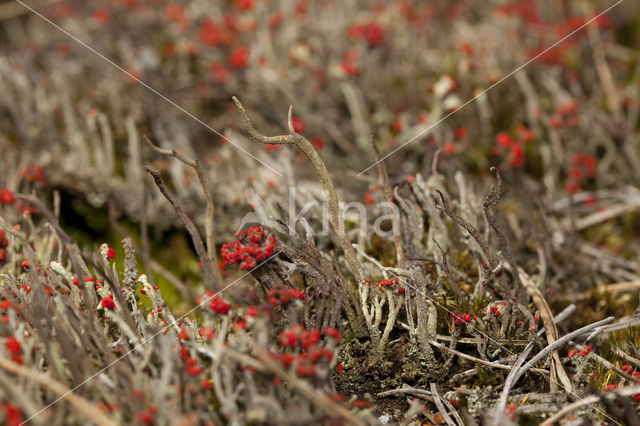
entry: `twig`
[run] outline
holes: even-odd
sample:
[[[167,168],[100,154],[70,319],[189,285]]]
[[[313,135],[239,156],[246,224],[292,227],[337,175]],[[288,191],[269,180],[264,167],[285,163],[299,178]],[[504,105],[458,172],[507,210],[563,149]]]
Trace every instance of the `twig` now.
[[[590,405],[600,401],[601,395],[591,395],[574,402],[566,406],[552,416],[545,420],[540,426],[550,426],[558,421],[568,414],[586,405]],[[635,386],[625,387],[610,393],[622,396],[629,396],[640,392],[640,384]]]
[[[382,158],[380,150],[373,135],[371,137],[371,144],[375,152],[379,172],[386,201],[390,206],[393,202],[393,194],[389,179],[389,178],[385,163]],[[399,218],[395,215],[392,215],[393,224],[392,225],[394,241],[397,258],[397,267],[404,269],[406,266],[406,260],[400,238],[400,223],[396,222]]]
[[[630,212],[636,211],[639,207],[637,205],[629,204],[620,204],[616,205],[612,205],[604,210],[589,214],[576,220],[574,225],[576,230],[579,231],[601,223]],[[570,219],[565,219],[562,223],[563,228],[570,226]]]
[[[562,405],[557,403],[548,403],[546,404],[540,404],[519,406],[515,411],[515,414],[520,415],[524,415],[545,414],[556,411],[560,410],[562,407]]]
[[[553,318],[553,315],[546,300],[536,285],[532,281],[526,272],[520,268],[513,273],[520,277],[520,281],[538,309],[546,330],[546,336],[548,344],[551,345],[558,339],[558,330]],[[562,364],[557,349],[551,353],[552,358],[551,375],[551,389],[555,390],[556,385],[555,380],[556,375],[567,392],[572,392],[572,384]]]
[[[438,248],[440,252],[442,260],[441,262],[437,262],[446,276],[452,289],[456,294],[460,300],[460,302],[463,306],[466,302],[465,294],[460,288],[456,282],[454,277],[449,267],[447,260],[447,252],[444,251],[438,242],[434,238],[434,242]]]
[[[520,340],[498,339],[491,339],[496,343],[502,345],[509,345],[513,346],[515,345],[522,346],[527,345],[531,342],[527,340]],[[465,344],[470,344],[474,345],[477,344],[477,339],[469,337],[463,337],[455,339],[458,343]],[[455,340],[451,336],[441,335],[437,334],[436,337],[437,340],[446,341],[450,341]]]
[[[629,355],[621,349],[616,346],[617,345],[611,344],[611,347],[614,353],[619,356],[623,358],[628,362],[632,363],[639,367],[640,367],[640,360],[636,358]]]
[[[454,210],[450,206],[443,193],[438,188],[434,191],[439,195],[441,206],[436,205],[437,208],[442,210],[458,225],[466,230],[476,241],[481,248],[486,257],[491,269],[495,269],[497,262],[494,255],[491,250],[488,242],[484,239],[473,225],[460,216],[456,214]]]
[[[439,395],[436,384],[432,382],[430,384],[430,388],[431,392],[434,397],[434,402],[436,406],[443,418],[446,423],[451,426],[455,426],[455,423],[445,408]]]
[[[161,275],[174,286],[184,300],[190,300],[191,298],[188,287],[177,277],[154,259],[150,258],[147,263],[152,271]],[[118,235],[122,238],[129,237],[129,235],[118,221],[116,215],[117,215],[114,204],[110,198],[108,204],[109,209],[108,214],[109,224]],[[130,239],[134,251],[139,253],[143,256],[142,251],[133,239]],[[149,276],[151,271],[146,271]]]
[[[434,346],[440,349],[451,353],[465,359],[484,365],[495,368],[507,370],[512,370],[515,366],[506,365],[494,362],[484,360],[464,353],[448,347],[441,344],[433,340],[430,340],[429,343]],[[548,374],[550,372],[544,369],[531,369],[531,371],[538,373],[544,374]]]
[[[494,411],[494,416],[502,416],[505,410],[509,394],[515,382],[515,378],[520,368],[533,349],[536,341],[532,341],[524,350],[513,365],[513,368],[507,377],[499,400]],[[568,306],[555,317],[553,318],[554,324],[556,324],[564,320],[576,310],[576,305],[572,304]],[[547,330],[544,327],[538,331],[537,335],[540,336]]]
[[[581,335],[585,334],[598,327],[614,320],[614,317],[609,317],[588,325],[559,338],[559,339],[546,347],[536,355],[520,369],[514,379],[513,383],[515,384],[518,380],[523,375],[537,362],[541,359],[545,357],[553,351],[567,343],[571,340]]]
[[[184,224],[192,239],[197,255],[202,263],[206,281],[215,291],[219,288],[214,277],[213,270],[202,240],[195,225],[182,209],[174,194],[169,191],[164,182],[159,171],[148,166],[145,166],[145,170],[153,177],[156,184],[162,193],[173,206],[177,214]]]
[[[329,212],[333,228],[339,239],[349,268],[354,275],[357,282],[362,283],[365,277],[362,268],[357,259],[357,256],[355,251],[346,235],[339,208],[339,201],[332,180],[324,163],[314,148],[310,141],[295,131],[293,127],[292,116],[292,107],[290,107],[288,116],[289,134],[269,137],[261,134],[254,128],[241,102],[234,95],[233,99],[239,111],[242,124],[246,131],[252,139],[267,145],[276,144],[291,144],[296,146],[307,158],[310,161],[316,172],[321,185],[325,191],[328,198]]]
[[[93,404],[84,398],[78,395],[61,383],[57,381],[50,376],[23,366],[5,358],[0,357],[0,367],[38,383],[50,389],[62,399],[62,395],[66,401],[95,424],[102,426],[115,426],[116,424],[105,415]]]
[[[630,292],[635,291],[640,289],[640,281],[629,281],[623,282],[609,284],[601,287],[597,287],[593,289],[585,291],[573,296],[569,297],[563,297],[563,300],[570,300],[581,301],[585,300],[589,298],[593,295],[603,295],[608,293],[614,295],[619,293]]]
[[[633,382],[637,381],[637,379],[631,375],[625,372],[607,360],[596,353],[592,351],[591,355],[597,363],[601,364],[606,370],[611,370],[620,377]],[[572,341],[568,342],[575,348],[579,350],[585,350],[585,347]]]
[[[149,240],[148,213],[149,196],[150,192],[146,182],[142,181],[142,202],[140,210],[140,223],[139,227],[140,231],[141,249],[141,256],[143,261],[145,272],[151,276],[152,276],[150,243]]]
[[[636,314],[629,317],[622,318],[616,322],[616,323],[601,327],[599,327],[587,338],[587,342],[596,336],[596,335],[604,333],[608,333],[636,326],[640,324],[640,315]]]
[[[161,154],[174,157],[185,164],[191,167],[196,171],[200,184],[205,196],[206,202],[206,211],[205,228],[207,253],[218,284],[220,286],[223,282],[223,278],[218,265],[214,227],[215,222],[214,213],[215,207],[212,192],[213,188],[206,173],[198,160],[187,157],[176,150],[166,150],[158,147],[145,135],[143,137],[154,151]]]
[[[385,391],[376,394],[376,397],[383,397],[399,395],[411,394],[415,395],[426,396],[429,401],[433,401],[433,397],[431,392],[426,390],[409,387],[402,387],[402,388]]]
[[[607,105],[612,114],[613,118],[616,122],[620,122],[622,118],[622,113],[620,97],[617,91],[615,82],[605,57],[605,53],[598,25],[588,25],[587,32],[592,49],[591,49],[596,71],[600,81],[602,89],[605,94]],[[590,3],[586,2],[582,4],[587,16],[591,16],[594,12],[593,8]]]

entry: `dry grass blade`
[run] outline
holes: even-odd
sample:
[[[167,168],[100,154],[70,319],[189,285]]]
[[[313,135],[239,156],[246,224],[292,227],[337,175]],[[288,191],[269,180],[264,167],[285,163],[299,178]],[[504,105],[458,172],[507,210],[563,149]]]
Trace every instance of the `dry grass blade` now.
[[[67,387],[46,374],[30,369],[5,358],[0,358],[0,367],[26,378],[48,388],[52,391],[59,397],[64,396],[65,400],[87,419],[97,425],[102,426],[115,426],[116,424],[99,410],[97,406],[73,392]]]
[[[557,327],[554,320],[553,315],[546,300],[538,288],[524,270],[520,269],[518,271],[520,277],[520,281],[533,301],[539,312],[546,330],[546,337],[549,345],[553,344],[559,337]],[[566,392],[572,392],[573,387],[560,359],[558,352],[556,350],[551,353],[552,361],[551,386],[554,390],[557,376]]]

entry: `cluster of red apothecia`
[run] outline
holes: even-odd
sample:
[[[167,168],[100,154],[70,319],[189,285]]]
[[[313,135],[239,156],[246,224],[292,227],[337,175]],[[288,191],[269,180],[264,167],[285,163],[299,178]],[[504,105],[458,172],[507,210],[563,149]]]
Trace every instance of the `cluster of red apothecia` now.
[[[456,326],[464,324],[469,322],[477,318],[477,315],[470,316],[472,314],[464,313],[453,312],[452,315],[454,322]]]
[[[501,315],[502,311],[501,312],[500,306],[506,306],[506,303],[504,302],[500,302],[495,305],[496,306],[491,306],[489,312],[494,315],[497,316]]]
[[[271,356],[285,367],[294,366],[296,373],[299,377],[314,377],[317,372],[316,368],[320,362],[331,363],[335,357],[335,345],[327,346],[321,343],[323,335],[338,344],[342,341],[342,337],[338,330],[333,328],[319,329],[307,329],[301,323],[294,326],[281,330],[277,336],[277,341],[283,348],[282,352],[270,351]],[[222,315],[232,315],[239,318],[233,325],[232,330],[237,331],[245,329],[250,325],[252,318],[257,318],[260,312],[265,312],[271,316],[271,310],[277,306],[285,307],[296,301],[305,302],[305,295],[299,290],[291,288],[282,287],[271,289],[267,292],[268,303],[262,307],[252,306],[247,307],[243,316],[242,309],[238,306],[231,312],[231,306],[220,298],[218,294],[212,291],[208,291],[197,299],[197,303],[207,305],[215,312]],[[187,372],[195,377],[202,372],[195,359],[188,355],[188,350],[183,347],[182,356],[186,363]],[[211,327],[203,326],[198,332],[201,337],[211,340],[215,333]],[[186,329],[181,329],[179,337],[183,340],[187,340],[191,337]],[[252,371],[251,367],[245,366],[243,371]],[[343,367],[338,364],[337,371],[342,371]]]
[[[312,377],[316,375],[316,365],[324,359],[328,364],[332,361],[335,355],[333,350],[320,345],[322,334],[335,340],[336,344],[342,341],[342,335],[335,328],[327,328],[322,332],[318,329],[306,329],[301,323],[294,326],[283,330],[278,334],[278,342],[285,348],[294,349],[298,353],[284,352],[271,352],[271,356],[278,361],[285,367],[289,367],[296,363],[296,372],[299,377]],[[340,365],[337,369],[341,370]]]
[[[585,349],[581,350],[576,349],[569,351],[568,355],[566,355],[570,358],[574,357],[574,356],[578,355],[582,357],[586,357],[591,351],[592,353],[592,349],[589,345],[585,345]]]
[[[578,102],[572,101],[557,108],[554,113],[549,119],[549,126],[560,129],[564,129],[577,126],[579,122],[578,111]]]
[[[7,239],[5,235],[5,231],[4,230],[0,230],[0,262],[5,262],[6,260],[6,247],[8,246],[9,242]]]
[[[299,290],[291,288],[281,287],[279,288],[269,289],[267,293],[268,302],[273,306],[281,305],[285,306],[292,302],[296,300],[300,300],[304,303],[306,303],[306,299],[304,294]]]
[[[381,291],[386,288],[390,288],[391,286],[398,285],[399,282],[397,277],[392,279],[385,279],[376,283],[376,287]],[[398,286],[397,292],[398,296],[405,293],[405,288],[401,286]],[[371,284],[371,280],[365,279],[364,280],[367,284]]]
[[[267,234],[260,226],[255,226],[245,230],[236,233],[236,241],[227,243],[222,246],[221,255],[225,266],[232,264],[239,264],[241,270],[250,270],[256,267],[262,261],[267,259],[273,255],[277,248],[274,234]]]
[[[581,190],[583,184],[585,180],[595,178],[597,174],[597,161],[595,157],[579,153],[572,156],[572,166],[568,173],[566,187],[567,192],[573,193]]]
[[[205,298],[203,303],[203,296],[199,296],[196,301],[199,306],[208,303],[209,308],[221,315],[225,315],[230,311],[231,305],[222,299],[219,294],[210,290],[206,290],[204,296]]]
[[[532,130],[522,124],[521,124],[516,127],[517,138],[513,138],[506,132],[501,132],[496,135],[496,144],[492,149],[493,155],[501,155],[505,151],[509,152],[508,161],[510,166],[516,169],[521,168],[525,163],[525,152],[523,143],[527,143],[533,140],[534,135]]]

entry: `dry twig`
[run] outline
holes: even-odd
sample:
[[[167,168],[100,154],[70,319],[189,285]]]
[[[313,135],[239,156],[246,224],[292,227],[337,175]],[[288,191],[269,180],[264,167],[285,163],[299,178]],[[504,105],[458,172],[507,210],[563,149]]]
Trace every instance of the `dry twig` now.
[[[162,193],[173,206],[177,214],[184,224],[188,231],[194,244],[194,247],[199,258],[202,263],[206,281],[209,287],[215,290],[219,289],[219,284],[217,283],[214,275],[212,266],[206,251],[202,240],[194,223],[186,214],[180,205],[174,194],[166,187],[159,171],[145,165],[145,170],[152,176],[156,184]]]

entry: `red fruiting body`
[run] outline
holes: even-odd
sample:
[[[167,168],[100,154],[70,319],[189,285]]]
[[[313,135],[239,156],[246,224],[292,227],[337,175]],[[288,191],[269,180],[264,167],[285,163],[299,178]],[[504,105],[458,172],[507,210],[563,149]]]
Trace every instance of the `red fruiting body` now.
[[[564,129],[575,126],[579,123],[579,119],[577,114],[578,106],[578,102],[572,101],[564,105],[557,108],[554,114],[550,117],[549,121],[549,125],[555,128]]]
[[[253,8],[254,6],[254,1],[256,0],[235,0],[235,4],[238,9],[243,10],[249,10]]]
[[[42,167],[35,165],[31,165],[24,168],[21,172],[22,176],[26,178],[28,182],[32,183],[40,181],[44,183],[44,179]]]
[[[198,33],[200,40],[207,45],[212,46],[217,46],[221,44],[224,38],[224,31],[216,26],[211,19],[205,18],[201,23]]]
[[[154,424],[156,411],[155,407],[151,407],[147,410],[140,411],[137,415],[137,418],[138,422],[144,425],[152,426]]]
[[[597,161],[595,157],[578,153],[573,155],[571,168],[567,174],[567,181],[566,186],[567,192],[573,193],[581,189],[582,183],[586,180],[595,178],[597,175]]]
[[[269,235],[259,227],[255,226],[247,230],[243,230],[236,234],[237,241],[224,244],[221,250],[221,256],[224,262],[225,266],[236,263],[240,264],[240,269],[245,270],[249,270],[255,268],[259,262],[264,260],[272,256],[277,248],[274,235]]]
[[[455,325],[461,325],[469,322],[477,318],[476,314],[472,317],[470,314],[466,313],[461,313],[453,312],[452,315],[453,316]]]
[[[306,127],[306,123],[301,119],[294,117],[292,119],[292,124],[295,132],[298,133],[303,133]]]
[[[306,300],[304,294],[299,290],[290,288],[280,287],[281,288],[272,289],[268,290],[267,295],[268,300],[271,305],[275,306],[279,304],[286,305],[294,300],[302,300],[304,304]]]
[[[109,247],[106,254],[109,259],[114,259],[116,255],[115,251],[110,247]]]
[[[213,339],[214,335],[214,331],[211,327],[207,326],[201,326],[199,330],[199,334],[200,336],[205,338],[210,341]]]
[[[395,279],[387,280],[387,279],[377,282],[376,285],[379,289],[382,289],[384,287],[388,287],[399,283],[397,278],[393,278]]]
[[[107,297],[104,297],[101,301],[101,305],[105,308],[109,310],[114,310],[116,306],[114,301],[113,300],[111,295]]]
[[[221,315],[226,315],[230,309],[230,305],[224,301],[224,300],[217,296],[214,296],[209,303],[209,307],[217,313]]]
[[[7,349],[11,354],[16,355],[20,353],[22,349],[20,343],[15,336],[10,336],[7,340],[5,344],[5,345]]]
[[[350,60],[346,59],[344,59],[341,63],[341,68],[344,73],[348,75],[358,75],[360,71],[359,67]]]
[[[514,168],[521,168],[524,164],[525,160],[524,155],[524,150],[521,143],[517,141],[512,144],[509,159],[509,164]]]
[[[300,340],[302,348],[308,348],[318,343],[320,339],[320,329],[313,329],[311,330],[303,330],[300,335]]]
[[[187,372],[191,375],[195,376],[200,374],[202,372],[202,368],[196,365],[189,365],[187,368]]]
[[[278,341],[284,346],[295,346],[297,339],[296,333],[292,330],[284,330],[279,334],[278,339]]]
[[[22,425],[25,421],[23,416],[18,405],[7,402],[3,404],[4,411],[6,424],[9,426],[17,426]]]
[[[528,128],[524,125],[523,124],[519,124],[516,128],[516,132],[521,139],[525,142],[530,142],[533,138],[534,135],[532,130]]]
[[[446,141],[443,146],[443,152],[446,154],[451,155],[455,154],[455,146],[453,142],[451,141]]]
[[[504,306],[507,304],[504,302],[500,302],[495,305],[496,306],[491,306],[489,312],[494,315],[498,317],[501,313],[499,306]]]
[[[297,372],[298,376],[303,377],[311,377],[315,375],[316,373],[315,366],[308,360],[300,360],[298,365],[297,368]]]
[[[316,136],[311,138],[310,141],[314,147],[314,148],[318,150],[322,149],[325,143],[323,139],[320,137]]]
[[[246,47],[239,47],[234,49],[229,57],[229,64],[236,68],[246,68],[248,63],[248,58],[249,52]]]
[[[375,47],[383,41],[384,37],[384,31],[380,25],[375,22],[371,22],[363,24],[356,24],[351,27],[349,31],[350,37],[354,39],[364,39],[370,47]]]
[[[107,22],[109,19],[109,12],[105,9],[99,9],[94,12],[93,17],[94,21],[95,21],[99,24],[103,24]]]
[[[334,328],[326,328],[324,331],[325,335],[328,336],[332,337],[336,339],[337,343],[339,343],[342,341],[342,337],[338,330],[337,330]]]
[[[368,401],[364,400],[354,400],[350,405],[351,407],[362,408],[368,408],[372,407],[372,403]]]
[[[467,137],[469,133],[469,132],[468,128],[464,127],[461,127],[454,129],[454,134],[456,138],[462,139]]]
[[[327,362],[331,362],[333,358],[334,355],[332,351],[328,349],[324,348],[310,352],[309,354],[309,358],[312,362],[316,362],[322,358],[322,357],[326,357]]]
[[[237,321],[233,326],[233,331],[237,331],[242,330],[246,328],[246,320],[239,320],[241,321]]]

